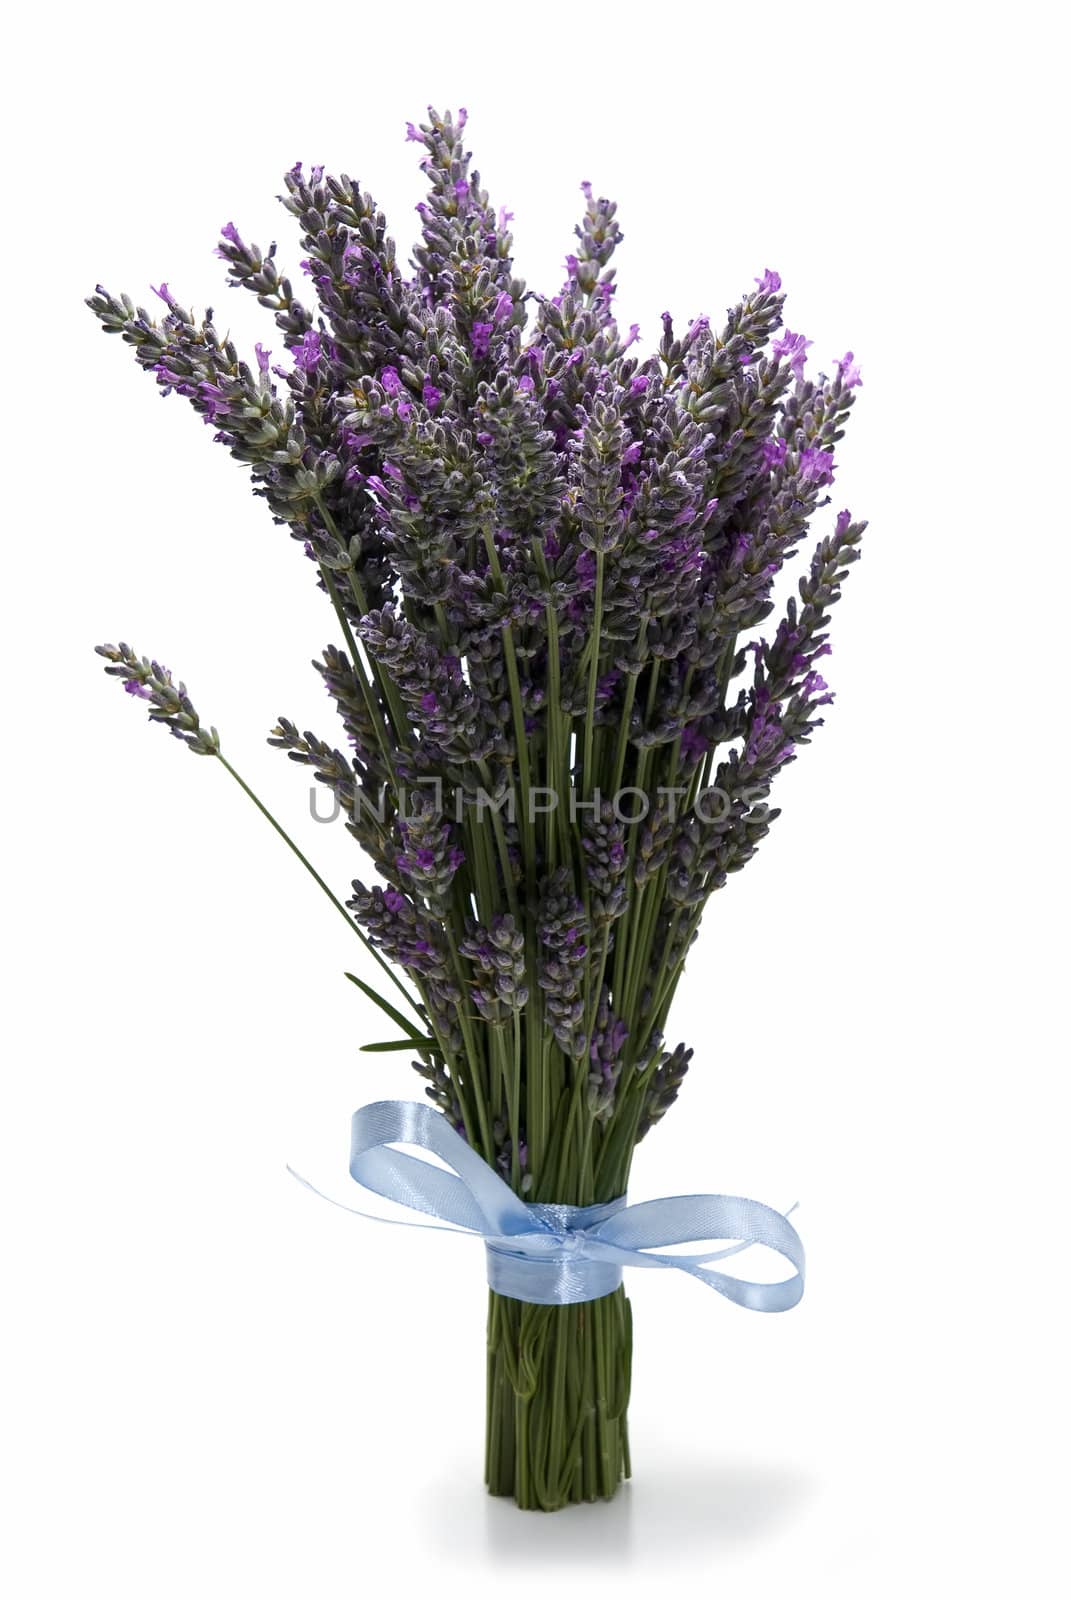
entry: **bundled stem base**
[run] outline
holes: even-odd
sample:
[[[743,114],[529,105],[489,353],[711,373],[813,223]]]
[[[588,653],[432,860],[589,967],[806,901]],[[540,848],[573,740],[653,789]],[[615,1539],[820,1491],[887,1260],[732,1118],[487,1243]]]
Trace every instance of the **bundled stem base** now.
[[[631,1474],[626,1420],[631,1376],[632,1331],[630,1306],[622,1288],[611,1295],[578,1305],[546,1306],[529,1304],[490,1293],[488,1324],[486,1482],[491,1494],[512,1497],[522,1509],[555,1510],[571,1503],[611,1498],[622,1480]]]

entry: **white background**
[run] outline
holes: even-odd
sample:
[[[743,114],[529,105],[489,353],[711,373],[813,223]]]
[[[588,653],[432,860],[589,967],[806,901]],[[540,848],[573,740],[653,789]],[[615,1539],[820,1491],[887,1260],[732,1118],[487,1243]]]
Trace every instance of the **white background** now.
[[[286,8],[271,3],[24,10],[7,102],[5,389],[5,1046],[3,1140],[8,1592],[22,1600],[77,1595],[327,1600],[370,1594],[706,1590],[839,1597],[1063,1592],[1067,1272],[1065,969],[1065,409],[1066,332],[1061,36],[1048,6],[679,7],[429,6]],[[677,1007],[675,1032],[698,1048],[680,1103],[637,1160],[633,1196],[715,1189],[800,1206],[810,1270],[806,1300],[788,1317],[747,1315],[680,1274],[635,1274],[634,1484],[613,1503],[540,1518],[483,1496],[483,1288],[478,1245],[360,1222],[316,1201],[284,1175],[287,1159],[344,1197],[348,1112],[370,1098],[420,1094],[408,1069],[356,1053],[382,1026],[341,974],[372,965],[223,772],[178,748],[102,675],[91,645],[122,636],[181,673],[233,759],[341,888],[365,868],[345,834],[308,820],[304,776],[262,741],[280,712],[336,738],[309,659],[332,634],[299,554],[180,400],[162,405],[119,341],[104,341],[80,300],[99,279],[146,302],[159,279],[252,342],[271,320],[224,282],[211,248],[228,218],[297,271],[298,244],[275,195],[295,158],[351,172],[377,195],[407,256],[422,182],[403,128],[429,102],[468,106],[478,170],[515,215],[518,269],[535,288],[556,288],[585,178],[621,202],[620,315],[653,341],[662,309],[719,315],[767,265],[780,270],[819,368],[852,347],[865,375],[834,495],[872,525],[835,623],[829,722],[779,784],[784,814],[754,864],[713,902]]]

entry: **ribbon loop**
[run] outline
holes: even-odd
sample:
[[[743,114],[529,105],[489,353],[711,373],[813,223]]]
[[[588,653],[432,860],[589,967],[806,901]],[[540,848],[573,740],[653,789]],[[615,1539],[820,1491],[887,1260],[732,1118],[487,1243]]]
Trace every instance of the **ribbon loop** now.
[[[752,1310],[775,1312],[791,1309],[803,1295],[805,1263],[802,1241],[785,1215],[757,1201],[717,1194],[678,1196],[629,1205],[625,1196],[590,1207],[524,1203],[438,1112],[422,1102],[382,1101],[360,1108],[352,1117],[349,1172],[357,1183],[385,1198],[484,1238],[489,1286],[499,1294],[536,1304],[574,1304],[604,1297],[621,1285],[624,1267],[675,1268],[693,1276],[733,1302]],[[711,1269],[705,1264],[731,1256],[757,1243],[776,1251],[795,1268],[794,1276],[776,1283],[748,1282]],[[735,1241],[724,1248],[695,1255],[666,1253],[665,1246],[718,1239]],[[389,1147],[401,1144],[425,1149],[440,1157],[452,1171]]]
[[[438,1112],[422,1102],[386,1101],[371,1103],[354,1113],[351,1123],[350,1175],[362,1186],[386,1198],[482,1235],[518,1233],[532,1229],[529,1209]],[[432,1151],[453,1168],[454,1176],[429,1163],[385,1147],[392,1144],[407,1144]]]

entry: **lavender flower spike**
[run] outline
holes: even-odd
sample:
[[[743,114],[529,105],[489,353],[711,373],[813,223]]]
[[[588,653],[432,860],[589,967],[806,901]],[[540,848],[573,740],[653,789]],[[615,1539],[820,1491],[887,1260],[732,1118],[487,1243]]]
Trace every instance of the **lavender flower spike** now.
[[[118,646],[98,645],[95,652],[109,661],[105,671],[121,680],[127,693],[150,701],[149,720],[163,724],[195,754],[219,756],[219,737],[215,728],[204,729],[182,683],[175,683],[169,670],[150,658],[140,657],[122,641]]]

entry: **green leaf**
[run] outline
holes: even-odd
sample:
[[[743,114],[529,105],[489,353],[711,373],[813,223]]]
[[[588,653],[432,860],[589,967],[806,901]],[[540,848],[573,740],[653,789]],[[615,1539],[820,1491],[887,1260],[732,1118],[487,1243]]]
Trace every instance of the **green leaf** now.
[[[354,984],[400,1027],[406,1032],[410,1040],[425,1043],[425,1038],[407,1017],[363,980],[347,970],[345,977]]]
[[[424,1038],[418,1037],[370,1043],[359,1046],[360,1050],[364,1052],[385,1052],[405,1050],[430,1050],[436,1048],[436,1041],[429,1037]]]

